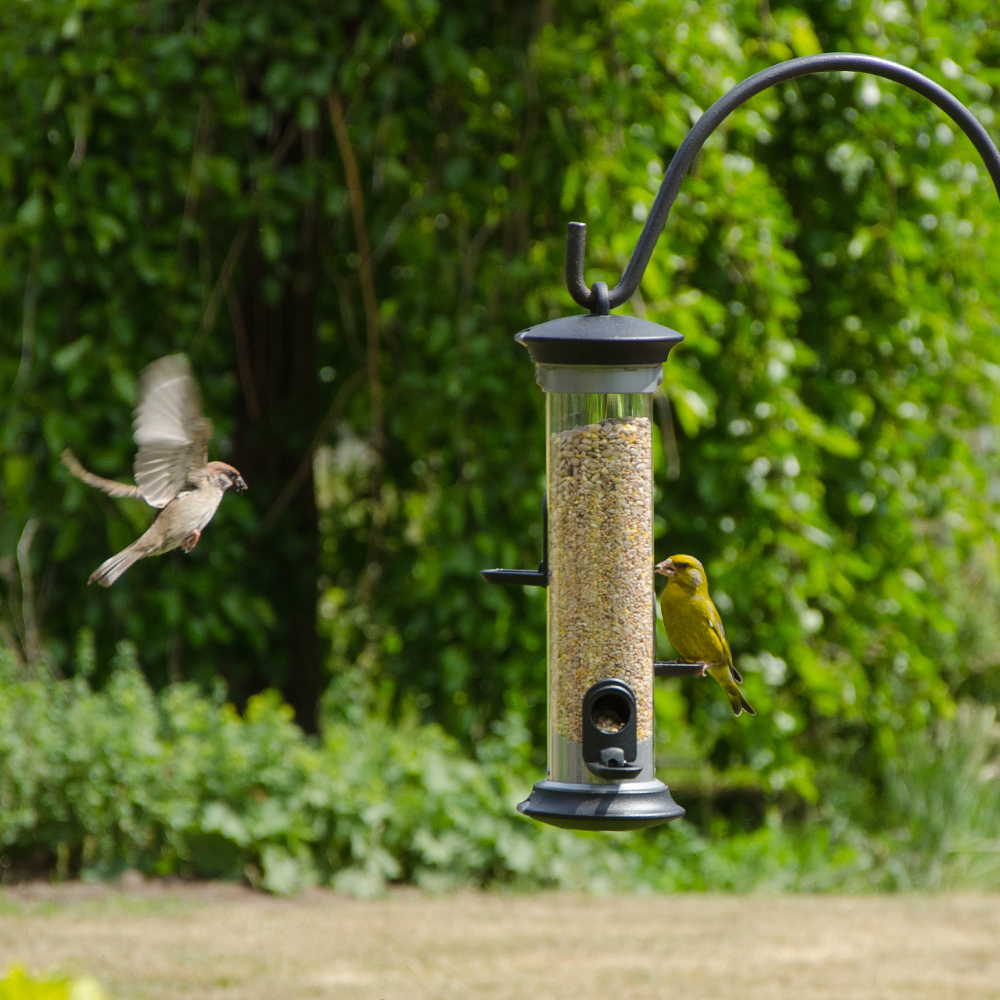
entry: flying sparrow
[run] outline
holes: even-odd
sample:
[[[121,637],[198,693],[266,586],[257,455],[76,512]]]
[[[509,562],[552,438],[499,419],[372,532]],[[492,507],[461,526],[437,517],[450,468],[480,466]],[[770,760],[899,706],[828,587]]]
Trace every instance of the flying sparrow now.
[[[164,357],[148,365],[140,377],[139,400],[133,419],[134,439],[139,448],[134,462],[134,485],[107,480],[86,471],[69,449],[62,453],[62,461],[74,476],[114,497],[141,498],[161,511],[147,531],[129,546],[104,562],[88,579],[108,588],[132,565],[143,557],[162,554],[179,547],[190,553],[213,516],[230,485],[242,494],[248,487],[237,470],[224,462],[208,461],[208,445],[212,432],[211,422],[202,415],[199,391],[186,355],[178,354]]]

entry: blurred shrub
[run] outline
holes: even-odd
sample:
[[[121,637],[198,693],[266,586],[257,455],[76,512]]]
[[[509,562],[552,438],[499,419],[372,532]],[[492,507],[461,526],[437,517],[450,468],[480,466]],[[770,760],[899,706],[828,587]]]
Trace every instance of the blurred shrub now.
[[[909,735],[888,770],[885,801],[887,824],[893,824],[900,846],[893,853],[892,874],[902,887],[917,886],[930,889],[957,884],[968,885],[995,884],[1000,872],[1000,796],[997,789],[1000,776],[1000,730],[994,708],[962,704],[953,718],[939,722],[934,733]]]
[[[96,980],[86,977],[75,982],[64,978],[32,979],[21,968],[13,967],[0,981],[0,1000],[104,1000],[105,995]]]
[[[786,830],[776,809],[754,833],[712,840],[683,822],[638,834],[580,834],[548,828],[519,817],[514,806],[540,776],[531,765],[529,735],[515,718],[496,725],[471,758],[438,727],[407,718],[394,725],[373,717],[356,726],[332,723],[319,741],[306,738],[273,692],[253,697],[242,718],[219,696],[205,699],[192,684],[178,684],[154,694],[135,664],[134,652],[123,642],[110,682],[94,692],[81,677],[67,681],[23,679],[11,659],[0,657],[0,849],[11,855],[41,844],[50,850],[62,877],[111,878],[133,866],[149,874],[243,879],[272,893],[287,894],[318,882],[355,895],[374,895],[394,880],[441,888],[462,884],[589,889],[809,889],[1000,884],[997,726],[991,709],[965,707],[923,743],[913,740],[887,787],[884,821],[865,832],[847,813],[827,811],[799,830]]]

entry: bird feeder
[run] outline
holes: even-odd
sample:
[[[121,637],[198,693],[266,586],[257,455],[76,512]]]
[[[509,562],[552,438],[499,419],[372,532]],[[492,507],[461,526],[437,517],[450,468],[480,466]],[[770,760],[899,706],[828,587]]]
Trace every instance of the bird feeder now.
[[[631,829],[665,822],[684,813],[655,774],[653,702],[655,619],[653,578],[652,395],[662,382],[664,361],[682,335],[663,326],[600,309],[595,314],[558,319],[521,332],[516,338],[530,353],[546,402],[546,551],[539,571],[484,570],[490,582],[547,585],[548,731],[548,776],[518,808],[525,814],[555,825],[587,829]]]
[[[736,108],[765,89],[796,77],[830,71],[871,73],[905,85],[929,98],[955,120],[981,153],[995,185],[1000,189],[1000,153],[976,117],[946,90],[914,70],[873,56],[833,53],[788,60],[754,75],[731,89],[700,117],[671,161],[630,261],[613,290],[600,281],[588,289],[583,276],[585,225],[571,222],[567,236],[566,279],[571,296],[591,314],[559,318],[522,331],[514,338],[529,351],[546,403],[546,500],[543,504],[543,558],[538,570],[483,570],[488,582],[547,587],[547,776],[517,808],[524,814],[556,826],[594,830],[628,830],[665,823],[684,814],[655,772],[653,677],[704,673],[704,664],[656,663],[653,558],[652,395],[663,380],[663,365],[682,335],[664,326],[609,312],[634,294],[687,171],[709,135]]]

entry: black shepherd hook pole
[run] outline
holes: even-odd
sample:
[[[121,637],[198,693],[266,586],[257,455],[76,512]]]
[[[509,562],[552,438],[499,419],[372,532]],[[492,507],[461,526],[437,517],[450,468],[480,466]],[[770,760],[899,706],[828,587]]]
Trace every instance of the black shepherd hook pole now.
[[[602,281],[590,288],[584,282],[584,255],[586,224],[570,223],[568,227],[566,254],[566,279],[568,290],[575,301],[595,314],[604,315],[630,298],[637,289],[685,176],[709,135],[735,110],[755,95],[777,84],[803,76],[827,72],[860,72],[879,76],[904,85],[927,98],[949,115],[971,140],[984,161],[996,188],[1000,194],[1000,153],[985,129],[972,112],[948,91],[927,77],[905,66],[874,56],[846,53],[828,53],[789,60],[768,68],[739,83],[713,104],[695,123],[670,163],[636,246],[619,282],[610,291]]]

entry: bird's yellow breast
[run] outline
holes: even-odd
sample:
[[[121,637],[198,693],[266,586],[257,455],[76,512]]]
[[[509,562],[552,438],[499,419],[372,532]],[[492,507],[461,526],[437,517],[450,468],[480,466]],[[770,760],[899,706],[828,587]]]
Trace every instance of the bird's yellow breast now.
[[[682,586],[671,581],[661,596],[661,609],[668,640],[685,660],[713,663],[728,661],[722,638],[712,626],[713,621],[719,617],[709,596],[685,590]]]

